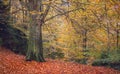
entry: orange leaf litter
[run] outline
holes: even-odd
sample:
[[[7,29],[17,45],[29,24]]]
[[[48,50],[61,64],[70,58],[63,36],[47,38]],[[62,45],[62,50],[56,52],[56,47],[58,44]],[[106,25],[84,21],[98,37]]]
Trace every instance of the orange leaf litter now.
[[[57,60],[47,60],[47,62],[43,62],[29,61],[25,61],[25,57],[21,55],[16,54],[12,52],[11,51],[4,48],[0,47],[0,74],[120,74],[120,71],[115,70],[110,68],[102,67],[96,67],[85,65],[70,62],[66,62]]]

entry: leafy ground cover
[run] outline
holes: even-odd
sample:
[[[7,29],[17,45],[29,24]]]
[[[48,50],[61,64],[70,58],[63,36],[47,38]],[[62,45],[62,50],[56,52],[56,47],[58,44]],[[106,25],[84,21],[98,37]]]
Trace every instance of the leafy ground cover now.
[[[25,61],[25,57],[21,55],[16,54],[12,52],[11,51],[4,48],[0,47],[0,74],[120,74],[120,71],[115,70],[110,68],[102,67],[97,67],[96,65],[96,67],[85,65],[69,62],[59,61],[61,60],[55,60],[47,59],[46,58],[47,62],[44,62],[40,63],[42,62],[30,61]]]

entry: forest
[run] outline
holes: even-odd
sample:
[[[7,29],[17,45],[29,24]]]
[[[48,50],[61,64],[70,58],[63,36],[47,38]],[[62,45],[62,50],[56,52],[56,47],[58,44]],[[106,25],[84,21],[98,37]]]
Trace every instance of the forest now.
[[[0,0],[0,74],[120,74],[120,1],[118,0]],[[52,68],[53,66],[54,70]]]

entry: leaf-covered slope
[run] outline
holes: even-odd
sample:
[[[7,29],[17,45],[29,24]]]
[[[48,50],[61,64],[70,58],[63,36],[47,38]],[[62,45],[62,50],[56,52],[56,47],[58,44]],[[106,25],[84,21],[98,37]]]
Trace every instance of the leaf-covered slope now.
[[[30,62],[25,61],[25,57],[21,55],[17,55],[10,51],[5,49],[6,48],[0,48],[0,74],[120,74],[120,72],[109,68],[101,67],[95,67],[84,65],[73,63],[65,62],[56,60],[52,61],[54,60],[48,60],[48,61],[43,63],[39,62],[32,61]]]

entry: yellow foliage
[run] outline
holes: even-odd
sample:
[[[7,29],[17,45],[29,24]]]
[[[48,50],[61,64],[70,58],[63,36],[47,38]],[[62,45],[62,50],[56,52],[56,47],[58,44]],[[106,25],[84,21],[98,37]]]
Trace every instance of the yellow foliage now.
[[[4,5],[8,5],[10,1],[11,0],[2,0]]]
[[[32,11],[30,11],[30,14],[35,15],[40,15],[44,13],[44,12]]]

